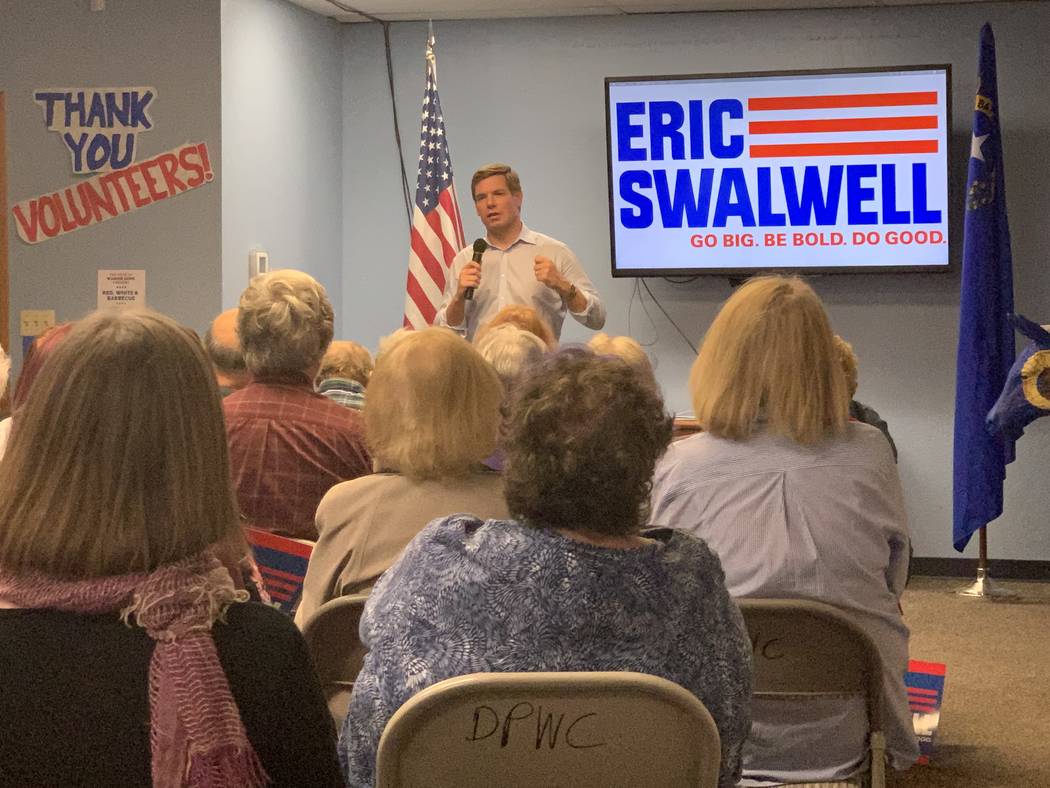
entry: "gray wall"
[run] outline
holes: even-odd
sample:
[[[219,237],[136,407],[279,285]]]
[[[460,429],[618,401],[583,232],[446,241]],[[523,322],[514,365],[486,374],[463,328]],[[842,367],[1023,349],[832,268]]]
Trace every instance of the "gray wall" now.
[[[106,12],[91,13],[87,0],[0,1],[0,90],[7,92],[8,170],[8,205],[75,183],[69,156],[58,135],[46,129],[41,109],[32,100],[34,90],[50,87],[154,86],[158,93],[150,108],[154,129],[139,137],[138,161],[188,141],[206,141],[218,182],[222,179],[222,158],[220,153],[219,4],[205,0],[108,0]],[[96,271],[101,268],[145,268],[149,305],[201,330],[220,307],[220,185],[216,182],[117,218],[30,247],[19,239],[8,213],[12,344],[18,345],[18,312],[30,308],[55,308],[58,321],[76,319],[96,307]]]
[[[261,247],[270,254],[270,268],[292,267],[309,272],[326,286],[334,303],[339,327],[342,267],[342,33],[340,25],[282,0],[222,0],[222,115],[224,176],[222,194],[222,305],[233,306],[247,283],[249,251]]]
[[[525,221],[571,244],[608,302],[610,332],[628,333],[647,343],[670,407],[687,410],[686,380],[693,353],[653,305],[633,297],[635,281],[610,278],[603,83],[604,76],[934,63],[952,63],[955,203],[960,205],[976,79],[977,36],[983,21],[993,22],[999,46],[999,76],[1018,310],[1050,323],[1050,283],[1042,270],[1050,251],[1050,228],[1043,219],[1050,193],[1045,162],[1050,161],[1050,110],[1045,97],[1050,75],[1045,36],[1050,27],[1050,3],[1029,2],[856,10],[734,13],[437,23],[439,84],[459,195],[469,195],[469,176],[476,165],[507,159],[523,173]],[[864,275],[818,278],[812,282],[827,304],[835,329],[853,342],[861,363],[860,398],[885,416],[897,441],[917,556],[956,556],[951,546],[951,454],[959,280],[957,275]],[[342,303],[344,335],[372,345],[400,323],[406,266],[406,224],[392,133],[381,32],[376,25],[350,26],[344,32],[344,271]],[[991,555],[1003,558],[1050,560],[1050,486],[1045,483],[1050,457],[1050,425],[1038,422],[1020,442],[1017,461],[1008,470],[1006,513],[990,532]],[[404,154],[411,166],[417,153],[426,24],[393,26],[394,66]],[[723,278],[677,286],[654,279],[651,289],[694,342],[698,342],[730,287]],[[461,203],[468,239],[483,232],[468,199]],[[589,333],[568,321],[564,339],[584,339]],[[959,248],[959,211],[953,243]]]

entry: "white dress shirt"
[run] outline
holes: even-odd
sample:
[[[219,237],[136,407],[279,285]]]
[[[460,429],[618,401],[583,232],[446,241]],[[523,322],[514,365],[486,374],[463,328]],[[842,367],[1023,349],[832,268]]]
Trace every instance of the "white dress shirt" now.
[[[899,477],[888,443],[878,429],[851,421],[843,436],[810,448],[760,431],[745,441],[733,441],[702,433],[674,443],[658,465],[654,477],[652,523],[681,529],[703,539],[721,559],[730,595],[736,597],[812,599],[836,606],[867,631],[879,648],[884,667],[884,727],[892,766],[906,769],[919,755],[902,674],[907,670],[909,632],[898,605],[907,577],[909,539]],[[849,774],[862,759],[866,726],[863,704],[836,700],[804,702],[785,715],[784,703],[753,704],[753,731],[744,750],[744,785],[767,785],[788,780],[831,781]],[[816,753],[826,767],[811,768]]]
[[[596,290],[573,252],[563,242],[529,229],[523,224],[519,237],[503,250],[490,245],[481,257],[481,284],[475,291],[473,299],[465,304],[464,323],[451,327],[446,318],[447,306],[457,291],[460,272],[472,259],[473,249],[469,246],[460,251],[454,259],[447,280],[443,301],[434,320],[435,325],[448,326],[464,334],[471,341],[477,329],[507,305],[519,304],[533,307],[551,327],[556,338],[560,338],[561,330],[567,309],[561,295],[535,279],[534,260],[539,255],[551,258],[562,276],[577,288],[588,300],[582,312],[569,312],[578,322],[591,329],[600,330],[604,325],[607,314]]]

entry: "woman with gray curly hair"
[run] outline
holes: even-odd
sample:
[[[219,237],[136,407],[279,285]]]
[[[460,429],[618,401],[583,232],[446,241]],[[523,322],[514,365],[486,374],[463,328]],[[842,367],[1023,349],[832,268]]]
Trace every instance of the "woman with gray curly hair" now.
[[[376,586],[364,610],[360,634],[369,651],[357,680],[341,738],[340,755],[350,786],[372,785],[377,744],[388,718],[415,693],[446,678],[479,672],[628,670],[666,677],[693,692],[712,713],[722,738],[721,786],[734,785],[740,773],[740,752],[750,724],[750,648],[739,613],[727,594],[718,560],[702,542],[668,528],[644,531],[652,470],[670,442],[671,424],[659,395],[620,359],[597,357],[583,349],[567,349],[541,362],[514,391],[505,428],[505,496],[513,519],[484,521],[470,515],[451,515],[428,524]]]

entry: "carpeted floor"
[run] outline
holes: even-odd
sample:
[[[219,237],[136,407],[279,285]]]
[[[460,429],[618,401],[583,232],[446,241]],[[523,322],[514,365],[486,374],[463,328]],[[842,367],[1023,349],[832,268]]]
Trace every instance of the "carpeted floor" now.
[[[1050,583],[997,582],[999,586],[1016,591],[1020,596],[1016,602],[989,602],[961,597],[951,593],[967,584],[961,580],[915,577],[903,597],[904,616],[911,629],[911,658],[946,663],[947,675],[935,758],[929,766],[919,766],[890,778],[892,788],[1050,788]]]

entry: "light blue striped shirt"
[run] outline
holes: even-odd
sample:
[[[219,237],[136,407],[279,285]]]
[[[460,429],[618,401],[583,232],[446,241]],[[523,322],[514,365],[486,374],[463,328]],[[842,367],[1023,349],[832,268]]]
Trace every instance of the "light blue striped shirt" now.
[[[760,431],[747,441],[733,441],[702,433],[674,443],[657,467],[654,478],[652,523],[681,529],[703,539],[721,559],[730,593],[733,597],[806,598],[828,603],[846,611],[877,643],[884,665],[884,728],[893,767],[906,768],[919,756],[902,676],[907,668],[909,631],[898,608],[907,573],[909,538],[899,476],[888,444],[877,428],[850,422],[843,436],[811,448]],[[758,785],[787,780],[834,780],[851,772],[862,756],[865,727],[863,705],[852,708],[836,700],[829,709],[808,702],[797,718],[785,719],[781,703],[776,714],[758,704],[753,708],[753,728],[744,755],[744,785]],[[814,768],[813,753],[820,753],[821,768]]]
[[[464,323],[457,326],[449,326],[446,317],[447,306],[458,289],[459,274],[472,258],[472,247],[468,246],[457,254],[449,271],[443,300],[433,324],[448,326],[460,332],[471,342],[477,329],[507,305],[521,304],[534,308],[551,327],[556,338],[560,338],[563,321],[567,312],[583,325],[597,331],[605,325],[606,311],[597,291],[573,252],[564,243],[523,226],[518,238],[505,249],[489,246],[483,254],[481,261],[481,284],[477,289],[472,300],[466,303]],[[556,291],[537,281],[534,272],[534,258],[539,255],[546,256],[554,262],[560,274],[577,288],[588,300],[583,312],[569,312],[562,298]]]

